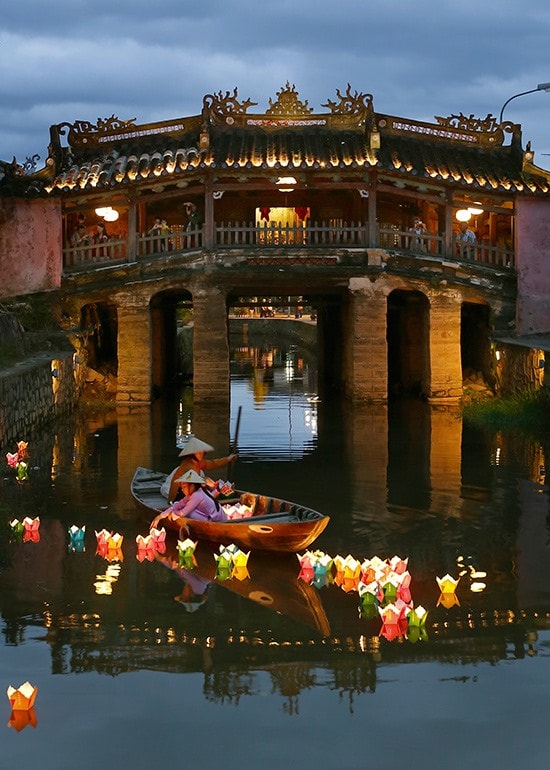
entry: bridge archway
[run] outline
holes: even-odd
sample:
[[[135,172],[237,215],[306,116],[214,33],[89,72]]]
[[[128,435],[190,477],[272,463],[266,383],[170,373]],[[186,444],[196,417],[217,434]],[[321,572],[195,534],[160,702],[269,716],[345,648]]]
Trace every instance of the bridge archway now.
[[[420,397],[428,395],[430,380],[430,359],[429,340],[430,308],[428,298],[422,292],[415,290],[395,289],[388,295],[387,306],[387,350],[388,396],[409,395]]]
[[[491,309],[488,305],[481,302],[463,302],[461,309],[461,359],[463,379],[467,380],[471,378],[481,379],[493,389],[495,384],[494,365],[491,349]]]
[[[104,301],[85,303],[80,310],[80,353],[84,356],[87,366],[98,371],[108,371],[114,375],[117,374],[118,357],[117,352],[117,343],[118,323],[117,308],[115,303]]]
[[[177,342],[178,328],[191,319],[192,315],[193,298],[189,290],[181,288],[159,292],[152,297],[150,303],[151,322],[152,396],[156,397],[174,388],[181,380],[181,368],[178,353],[178,346]]]

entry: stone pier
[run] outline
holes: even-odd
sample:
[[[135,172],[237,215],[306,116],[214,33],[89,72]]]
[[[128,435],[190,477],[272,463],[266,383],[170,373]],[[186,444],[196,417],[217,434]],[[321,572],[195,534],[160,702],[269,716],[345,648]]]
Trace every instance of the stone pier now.
[[[151,401],[152,393],[152,366],[151,317],[149,302],[138,295],[126,293],[117,295],[118,311],[118,337],[117,341],[118,355],[118,378],[117,403],[124,404],[147,403]]]
[[[430,338],[429,345],[430,377],[427,396],[430,402],[458,402],[462,396],[461,333],[461,304],[460,297],[453,294],[440,294],[435,292],[430,295]]]
[[[388,389],[386,328],[387,324],[387,298],[385,288],[376,288],[369,280],[356,278],[350,282],[350,292],[344,322],[344,371],[343,375],[345,391],[352,400],[358,403],[379,402],[386,402]]]
[[[230,364],[226,296],[217,288],[196,289],[193,293],[193,315],[194,319],[193,342],[193,397],[195,402],[229,403],[230,385]]]

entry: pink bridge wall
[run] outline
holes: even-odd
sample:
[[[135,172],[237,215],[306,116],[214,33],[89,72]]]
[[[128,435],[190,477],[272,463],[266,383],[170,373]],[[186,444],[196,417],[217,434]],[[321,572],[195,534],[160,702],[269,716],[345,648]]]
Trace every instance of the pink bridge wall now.
[[[0,199],[0,297],[7,297],[52,289],[60,287],[62,269],[62,228],[61,205],[58,200],[39,200],[7,199]]]
[[[550,332],[550,199],[516,199],[516,215],[516,265],[518,277],[518,297],[516,311],[516,331],[518,335]]]

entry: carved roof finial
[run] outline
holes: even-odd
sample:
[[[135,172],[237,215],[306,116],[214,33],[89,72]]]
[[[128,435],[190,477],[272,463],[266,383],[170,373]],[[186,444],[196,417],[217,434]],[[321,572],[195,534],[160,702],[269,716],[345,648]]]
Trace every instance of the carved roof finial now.
[[[265,115],[276,116],[303,116],[310,115],[314,110],[308,106],[308,101],[303,102],[299,98],[294,84],[291,86],[288,80],[286,85],[277,92],[277,100],[274,102],[270,97],[269,102],[269,107],[266,111]]]

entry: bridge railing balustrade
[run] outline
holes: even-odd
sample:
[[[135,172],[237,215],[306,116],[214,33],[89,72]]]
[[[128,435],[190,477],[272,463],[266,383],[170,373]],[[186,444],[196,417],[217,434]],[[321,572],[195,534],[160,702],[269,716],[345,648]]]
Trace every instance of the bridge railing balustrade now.
[[[484,241],[477,241],[473,244],[466,244],[462,243],[455,237],[453,237],[453,256],[458,259],[480,263],[496,267],[510,268],[514,268],[514,251],[506,247],[496,246]]]
[[[376,247],[388,250],[407,252],[413,255],[469,261],[504,268],[514,268],[514,253],[511,249],[481,241],[466,247],[458,242],[455,235],[451,240],[451,254],[447,253],[445,236],[427,232],[419,235],[409,230],[400,230],[392,224],[382,224],[376,228],[374,243],[369,243],[369,229],[367,223],[347,223],[339,220],[324,222],[302,222],[295,224],[272,222],[222,222],[214,224],[214,249],[256,249],[260,248],[317,249],[322,248],[363,249]],[[189,231],[175,225],[167,235],[137,235],[137,258],[157,257],[202,249],[205,243],[203,228]],[[128,252],[126,239],[113,239],[105,243],[68,247],[63,250],[64,268],[69,270],[109,262],[121,262],[132,258],[132,253]]]
[[[409,251],[420,254],[425,254],[437,257],[445,257],[445,241],[443,236],[426,232],[422,234],[415,233],[410,230],[400,230],[395,226],[382,223],[378,229],[378,247],[381,248],[391,250]]]
[[[65,268],[76,268],[96,263],[101,263],[126,260],[126,240],[123,238],[119,239],[109,239],[107,242],[99,244],[91,244],[67,247],[63,249],[63,263]]]
[[[183,227],[174,226],[170,228],[170,233],[165,235],[151,234],[153,235],[140,235],[138,239],[138,257],[156,256],[166,252],[184,252],[190,250],[202,248],[203,242],[203,233],[202,228],[190,230],[187,230]]]
[[[336,246],[344,248],[364,248],[368,245],[366,225],[360,223],[302,222],[295,224],[265,221],[259,224],[252,222],[225,222],[217,223],[214,228],[216,248],[257,247],[314,247]]]

